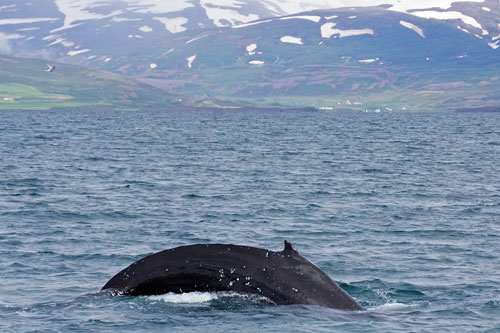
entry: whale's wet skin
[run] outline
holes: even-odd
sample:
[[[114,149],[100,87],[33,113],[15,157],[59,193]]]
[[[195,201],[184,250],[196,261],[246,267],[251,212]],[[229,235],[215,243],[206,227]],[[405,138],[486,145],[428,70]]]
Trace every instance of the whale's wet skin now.
[[[245,246],[226,244],[204,244],[187,246],[166,250],[149,256],[134,263],[113,277],[102,289],[103,293],[126,295],[148,295],[202,291],[233,291],[263,296],[280,305],[293,304],[303,304],[316,305],[345,310],[363,310],[360,305],[317,267],[298,253],[291,243],[285,241],[284,251],[277,252]]]
[[[497,114],[445,113],[421,113],[257,112],[93,111],[60,110],[54,111],[0,111],[0,332],[218,332],[227,331],[250,332],[498,332],[500,325],[499,280],[500,222],[500,118]],[[133,296],[87,296],[100,290],[114,275],[133,263],[165,249],[196,244],[242,244],[280,254],[284,238],[290,241],[297,249],[367,310],[349,311],[308,304],[279,305],[266,296],[236,291],[199,291]],[[231,268],[242,268],[231,260],[224,272],[226,286],[231,283]]]

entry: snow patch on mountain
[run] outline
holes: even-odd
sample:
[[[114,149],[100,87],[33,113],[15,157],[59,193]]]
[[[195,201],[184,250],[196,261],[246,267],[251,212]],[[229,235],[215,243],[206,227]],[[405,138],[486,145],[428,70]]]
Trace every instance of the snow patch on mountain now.
[[[6,5],[0,6],[0,12],[2,11],[6,11],[5,10],[14,8],[17,6],[14,4],[10,5]]]
[[[55,45],[60,44],[66,47],[71,47],[75,45],[75,43],[73,42],[68,41],[64,38],[60,37],[57,37],[54,41],[49,44],[48,45],[48,46],[52,46]]]
[[[237,11],[237,8],[241,8],[240,1],[220,0],[216,1],[210,0],[200,0],[200,5],[204,8],[207,15],[210,20],[212,20],[217,27],[223,27],[230,26],[234,25],[238,23],[244,23],[260,19],[259,16],[255,14],[251,14],[245,15]],[[227,7],[233,7],[236,9],[230,9]]]
[[[403,26],[409,29],[414,31],[418,34],[423,38],[425,38],[425,36],[423,30],[419,27],[411,23],[401,20],[400,23]]]
[[[253,60],[249,62],[249,64],[254,65],[263,65],[266,63],[263,61],[257,60]]]
[[[255,54],[255,50],[257,49],[257,44],[253,43],[253,44],[248,45],[246,48],[248,55],[250,56]]]
[[[407,12],[414,9],[431,8],[449,9],[453,3],[462,2],[476,2],[481,3],[486,0],[421,0],[417,1],[411,0],[303,0],[299,1],[295,0],[261,0],[262,4],[268,9],[278,15],[284,15],[319,9],[329,9],[347,7],[364,7],[384,5],[388,5],[393,6],[389,9],[396,11]]]
[[[361,63],[365,63],[367,64],[375,62],[379,60],[378,56],[377,58],[371,59],[367,59],[359,60],[357,61]]]
[[[189,44],[206,37],[210,34],[207,33],[204,33],[204,34],[197,36],[185,42],[185,44]]]
[[[145,25],[140,27],[137,29],[143,32],[152,32],[153,30],[152,28],[147,25]]]
[[[351,29],[347,30],[335,29],[336,23],[330,22],[326,23],[321,26],[321,34],[323,38],[330,38],[335,35],[338,35],[339,38],[368,34],[369,35],[373,35],[374,31],[371,29]]]
[[[500,47],[500,41],[497,40],[496,42],[488,43],[488,44],[492,49],[496,49]]]
[[[42,22],[47,22],[59,20],[60,19],[56,18],[41,17],[39,18],[18,18],[4,19],[0,19],[0,25],[15,25],[28,24]]]
[[[56,5],[61,13],[65,15],[63,26],[60,27],[51,31],[51,33],[72,28],[81,24],[75,22],[82,21],[100,19],[116,16],[121,14],[124,12],[121,10],[116,10],[106,15],[90,11],[94,2],[90,0],[54,0],[55,5]]]
[[[18,34],[12,34],[0,32],[0,39],[8,40],[11,39],[21,39],[25,37],[24,35]]]
[[[116,16],[115,16],[110,19],[112,20],[110,21],[119,23],[122,22],[128,22],[141,21],[141,19],[140,18],[134,19],[122,17]]]
[[[164,57],[169,54],[173,52],[175,50],[172,48],[163,53],[162,54],[161,56]]]
[[[380,1],[379,4],[388,3],[392,4],[391,10],[406,12],[416,9],[429,8],[439,8],[445,10],[451,8],[452,4],[460,2],[473,2],[482,3],[486,0],[421,0],[417,1],[407,0],[396,0],[394,1]],[[370,1],[360,1],[365,3],[365,7]]]
[[[169,1],[161,0],[123,0],[128,3],[130,8],[138,8],[135,12],[139,13],[152,14],[159,14],[175,12],[182,11],[188,8],[194,7],[190,0],[167,0]],[[102,2],[102,0],[82,0],[89,2]],[[73,0],[66,0],[69,1],[75,1]]]
[[[184,17],[171,18],[159,17],[153,17],[153,19],[158,21],[162,23],[169,32],[173,33],[173,34],[182,32],[186,30],[187,29],[183,26],[188,23],[188,19]]]
[[[31,31],[40,30],[40,27],[27,27],[29,28],[24,28],[16,29],[16,31],[22,32]]]
[[[270,20],[266,20],[258,21],[249,23],[234,25],[231,27],[237,29],[239,28],[243,28],[251,26],[259,25],[260,24],[267,23],[273,21],[272,19],[268,19]]]
[[[76,56],[76,55],[85,53],[90,51],[90,49],[84,49],[82,50],[75,50],[67,52],[67,55],[73,57],[71,56]]]
[[[314,16],[300,15],[298,16],[292,16],[282,17],[278,19],[282,20],[299,19],[308,20],[313,22],[318,23],[320,22],[321,18],[320,16]]]
[[[460,26],[457,26],[458,29],[466,33],[471,34],[471,32],[464,28]]]
[[[282,43],[286,43],[293,44],[303,45],[302,38],[298,37],[290,36],[284,36],[280,38],[280,40]]]
[[[196,53],[195,55],[189,56],[191,57],[186,58],[188,67],[189,68],[191,69],[194,61],[197,57]]]
[[[415,11],[410,14],[420,17],[429,19],[450,20],[455,19],[460,20],[466,24],[482,30],[483,35],[489,35],[488,31],[484,30],[482,26],[477,22],[477,20],[472,17],[465,15],[462,13],[455,11],[439,12],[441,11]]]

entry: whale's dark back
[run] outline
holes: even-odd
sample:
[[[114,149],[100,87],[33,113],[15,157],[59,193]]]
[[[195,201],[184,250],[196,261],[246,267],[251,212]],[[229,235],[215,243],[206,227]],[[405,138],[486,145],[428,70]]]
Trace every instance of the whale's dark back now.
[[[156,253],[139,260],[115,275],[102,289],[113,289],[122,294],[135,295],[145,295],[162,294],[172,292],[177,293],[197,291],[234,291],[265,296],[277,304],[310,304],[340,309],[359,310],[364,308],[317,267],[298,253],[290,243],[285,242],[285,248],[281,253],[247,246],[217,244],[184,246]]]

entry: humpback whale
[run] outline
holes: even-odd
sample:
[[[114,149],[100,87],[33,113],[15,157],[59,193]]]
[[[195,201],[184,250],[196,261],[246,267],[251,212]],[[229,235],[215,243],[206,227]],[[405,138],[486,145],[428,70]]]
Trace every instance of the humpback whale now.
[[[241,293],[255,294],[266,297],[276,304],[281,305],[296,304],[315,305],[344,310],[363,310],[362,306],[315,265],[301,255],[290,242],[285,241],[284,251],[272,251],[253,247],[227,244],[201,244],[185,246],[165,250],[140,259],[111,278],[101,289],[101,294],[116,295],[155,295],[169,293],[179,293],[199,291],[233,291]]]

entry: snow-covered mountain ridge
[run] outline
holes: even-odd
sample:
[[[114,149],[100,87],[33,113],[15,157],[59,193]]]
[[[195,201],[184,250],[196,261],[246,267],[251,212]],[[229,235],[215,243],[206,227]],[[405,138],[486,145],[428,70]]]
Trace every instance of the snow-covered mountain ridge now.
[[[106,55],[99,52],[99,49],[115,44],[133,43],[139,39],[173,38],[181,32],[210,28],[238,25],[265,18],[295,14],[299,12],[322,9],[384,5],[390,10],[407,13],[420,17],[442,20],[485,41],[493,48],[500,47],[500,0],[472,0],[467,1],[435,0],[410,1],[398,0],[306,0],[300,1],[282,0],[93,0],[3,0],[0,3],[0,53],[56,59],[84,54],[88,56],[105,56],[104,59],[113,59],[113,54]]]

